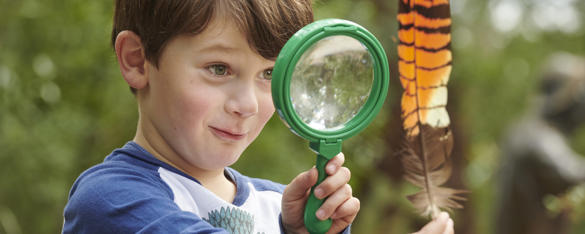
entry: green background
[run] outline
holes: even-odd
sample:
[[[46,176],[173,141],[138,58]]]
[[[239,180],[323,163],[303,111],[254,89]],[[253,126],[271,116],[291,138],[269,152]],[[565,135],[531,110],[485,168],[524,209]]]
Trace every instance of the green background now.
[[[120,147],[133,136],[137,118],[136,102],[120,75],[114,54],[109,44],[113,3],[108,1],[46,0],[0,0],[0,233],[58,233],[63,222],[62,213],[70,186],[82,171],[99,162],[116,147]],[[449,111],[455,136],[455,172],[450,185],[471,190],[466,208],[453,213],[457,233],[493,233],[495,185],[501,138],[508,125],[522,114],[530,104],[537,90],[539,77],[548,55],[558,51],[567,51],[585,57],[585,2],[577,0],[548,1],[496,0],[485,1],[457,0],[452,3],[453,23],[453,70],[449,86]],[[404,233],[417,231],[427,221],[416,214],[404,196],[418,190],[401,179],[396,152],[400,145],[399,100],[402,91],[396,73],[397,0],[321,0],[314,3],[316,19],[335,17],[354,21],[370,30],[383,44],[390,61],[391,79],[389,95],[380,114],[364,132],[344,142],[347,165],[353,172],[351,183],[355,195],[362,201],[362,208],[353,226],[353,233]],[[275,115],[258,139],[253,143],[234,167],[247,175],[271,179],[286,184],[296,175],[312,166],[315,156],[308,148],[308,143],[290,132]],[[577,186],[566,195],[572,210],[569,217],[573,222],[572,233],[585,233],[585,186]],[[581,127],[571,144],[580,154],[585,154],[585,128]],[[552,215],[559,211],[557,198],[551,196],[547,204]]]

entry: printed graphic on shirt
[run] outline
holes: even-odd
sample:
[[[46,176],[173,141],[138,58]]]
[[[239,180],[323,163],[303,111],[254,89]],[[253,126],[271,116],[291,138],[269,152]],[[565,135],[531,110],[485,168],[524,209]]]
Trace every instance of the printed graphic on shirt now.
[[[236,234],[251,234],[254,229],[254,217],[248,213],[242,210],[235,208],[225,207],[221,207],[221,209],[212,211],[208,213],[208,219],[204,218],[203,219],[215,227],[226,229],[228,232]],[[263,233],[257,233],[260,234],[265,234]]]
[[[181,210],[193,213],[213,226],[223,228],[231,233],[261,234],[264,233],[280,233],[279,221],[281,194],[275,191],[266,190],[258,191],[255,186],[244,177],[235,178],[234,181],[241,181],[238,188],[239,192],[234,199],[240,201],[237,206],[225,201],[195,181],[161,167],[157,170],[161,179],[169,186],[173,195],[173,201]],[[244,200],[243,204],[240,200]]]

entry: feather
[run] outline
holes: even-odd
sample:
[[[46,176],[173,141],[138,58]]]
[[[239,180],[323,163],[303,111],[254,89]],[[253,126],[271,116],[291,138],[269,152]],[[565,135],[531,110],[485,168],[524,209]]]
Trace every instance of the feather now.
[[[449,128],[450,120],[446,110],[447,98],[447,83],[450,75],[452,56],[450,48],[450,32],[451,20],[448,0],[399,0],[399,43],[398,47],[400,80],[404,90],[401,103],[401,114],[405,135],[405,146],[401,153],[401,160],[405,170],[405,179],[423,190],[407,197],[422,215],[430,215],[434,217],[439,213],[441,208],[463,208],[459,202],[466,199],[461,195],[467,191],[441,187],[449,178],[452,170],[450,161],[450,157],[453,146],[453,137]]]

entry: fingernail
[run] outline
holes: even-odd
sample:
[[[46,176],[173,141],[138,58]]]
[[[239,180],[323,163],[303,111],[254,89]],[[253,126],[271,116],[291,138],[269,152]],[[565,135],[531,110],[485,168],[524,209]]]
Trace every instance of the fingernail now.
[[[322,196],[324,192],[323,191],[321,188],[316,188],[314,191],[315,198],[316,197],[320,199]]]
[[[449,219],[447,222],[447,226],[449,227],[453,227],[454,224],[452,219]]]
[[[322,220],[325,220],[326,219],[325,215],[325,211],[321,209],[319,209],[316,213],[316,217]]]

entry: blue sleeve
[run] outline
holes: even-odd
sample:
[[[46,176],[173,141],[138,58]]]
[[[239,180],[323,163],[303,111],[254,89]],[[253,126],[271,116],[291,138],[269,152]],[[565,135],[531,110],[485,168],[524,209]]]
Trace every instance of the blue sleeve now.
[[[351,224],[345,229],[344,230],[342,233],[343,234],[350,234],[351,232],[350,228],[351,230]]]
[[[128,168],[107,168],[82,175],[72,188],[67,206],[65,207],[63,233],[228,233],[223,229],[215,228],[193,213],[181,210],[173,201],[173,196],[169,187],[161,182],[156,175],[140,173]]]

